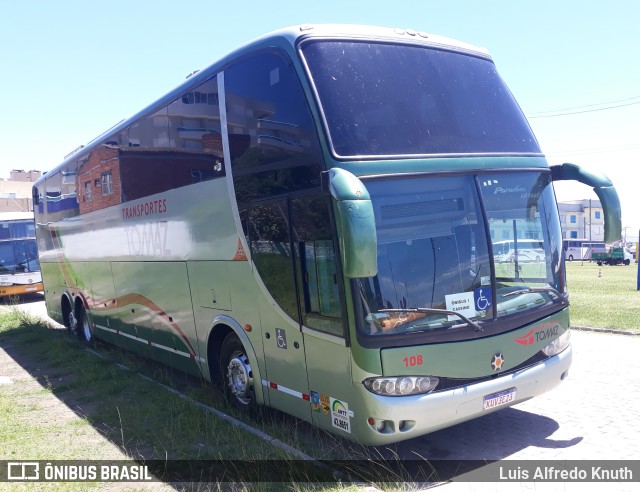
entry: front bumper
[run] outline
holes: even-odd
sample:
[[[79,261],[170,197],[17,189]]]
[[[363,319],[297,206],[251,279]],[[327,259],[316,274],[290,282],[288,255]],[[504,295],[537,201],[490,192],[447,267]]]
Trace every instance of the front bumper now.
[[[361,443],[369,445],[382,445],[416,437],[490,413],[496,410],[522,402],[555,388],[567,375],[572,359],[572,347],[570,346],[562,352],[535,365],[491,380],[431,394],[402,397],[379,396],[370,392],[361,384],[356,385],[356,398],[360,400],[356,408],[361,409],[352,421],[354,437]],[[488,410],[484,410],[483,397],[516,387],[516,397],[511,403]],[[370,417],[378,423],[385,420],[384,428],[380,431],[368,423]]]

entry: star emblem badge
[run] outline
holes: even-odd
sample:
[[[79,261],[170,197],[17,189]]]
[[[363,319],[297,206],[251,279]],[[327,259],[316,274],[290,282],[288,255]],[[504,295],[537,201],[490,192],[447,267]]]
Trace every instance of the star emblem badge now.
[[[501,353],[497,353],[492,356],[491,364],[493,371],[499,371],[504,363],[505,359],[503,355]]]

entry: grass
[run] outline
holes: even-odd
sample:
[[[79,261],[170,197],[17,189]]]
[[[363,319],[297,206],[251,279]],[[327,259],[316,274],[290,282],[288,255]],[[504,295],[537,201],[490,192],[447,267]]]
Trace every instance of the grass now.
[[[574,261],[567,263],[567,282],[570,295],[571,311],[571,326],[590,327],[617,330],[640,333],[640,293],[637,289],[637,280],[638,266],[634,262],[629,266],[606,266],[598,267],[596,263]]]
[[[9,313],[0,313],[0,346],[29,373],[30,377],[15,377],[13,383],[0,386],[0,459],[35,460],[183,460],[183,464],[195,460],[231,460],[232,465],[250,470],[246,483],[233,486],[238,490],[315,490],[332,491],[359,490],[358,485],[337,483],[330,470],[302,463],[281,449],[221,419],[217,416],[141,377],[139,373],[187,394],[194,400],[214,407],[228,414],[235,413],[225,402],[217,388],[112,346],[99,344],[94,349],[101,357],[87,351],[78,339],[44,321],[16,309]],[[278,439],[319,459],[381,459],[377,451],[352,444],[280,412],[266,410],[258,415],[238,415],[240,419]],[[287,484],[257,483],[274,471],[268,460],[286,470]],[[94,487],[103,488],[105,484],[76,483],[60,488],[55,484],[47,484],[51,490],[83,490]],[[217,490],[216,485],[190,484],[172,485],[181,490]],[[9,484],[0,484],[0,490],[10,490]],[[124,370],[116,364],[123,364],[134,370]],[[380,487],[395,489],[393,482]]]

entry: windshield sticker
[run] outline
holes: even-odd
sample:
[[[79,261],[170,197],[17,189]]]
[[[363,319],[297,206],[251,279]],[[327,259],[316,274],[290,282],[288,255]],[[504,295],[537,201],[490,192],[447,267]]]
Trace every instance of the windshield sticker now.
[[[486,287],[483,287],[474,289],[474,305],[477,312],[483,312],[491,308],[492,304],[492,290]]]
[[[337,428],[351,434],[350,423],[350,419],[353,415],[353,412],[349,411],[347,403],[330,397],[331,409],[331,415],[332,423],[333,427]]]
[[[463,293],[451,294],[445,296],[446,305],[446,309],[450,311],[457,312],[466,317],[469,318],[473,317],[477,315],[475,307],[474,292],[465,292]],[[448,321],[461,321],[460,317],[453,315],[448,315]]]

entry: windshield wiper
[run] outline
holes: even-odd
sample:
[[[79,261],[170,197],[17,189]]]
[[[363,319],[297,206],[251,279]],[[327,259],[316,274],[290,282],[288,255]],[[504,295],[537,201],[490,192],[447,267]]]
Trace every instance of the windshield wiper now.
[[[512,291],[502,294],[501,297],[503,298],[515,295],[518,295],[526,293],[548,293],[550,292],[554,294],[560,299],[562,300],[564,297],[559,291],[552,287],[540,287],[538,288],[525,288]]]
[[[483,328],[479,325],[465,316],[458,312],[447,310],[432,308],[410,308],[406,309],[381,309],[377,312],[390,313],[410,313],[441,314],[453,315],[458,317],[464,321],[467,325],[472,327],[474,331],[483,332]]]

